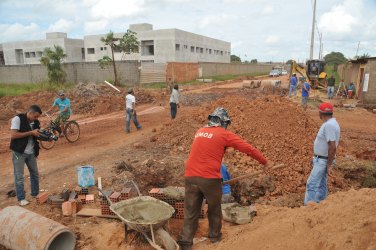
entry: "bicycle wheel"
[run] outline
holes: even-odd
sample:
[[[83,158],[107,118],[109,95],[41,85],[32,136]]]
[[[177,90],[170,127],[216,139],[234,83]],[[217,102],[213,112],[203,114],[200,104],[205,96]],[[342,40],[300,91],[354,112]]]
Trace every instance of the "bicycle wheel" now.
[[[40,141],[40,146],[44,149],[48,150],[53,148],[55,144],[56,141],[54,140],[50,140],[52,141]],[[52,133],[56,136],[59,137],[59,132],[55,130],[49,131]]]
[[[80,129],[78,123],[75,121],[68,121],[65,125],[64,133],[66,138],[68,142],[72,143],[76,142],[79,138],[80,136]]]

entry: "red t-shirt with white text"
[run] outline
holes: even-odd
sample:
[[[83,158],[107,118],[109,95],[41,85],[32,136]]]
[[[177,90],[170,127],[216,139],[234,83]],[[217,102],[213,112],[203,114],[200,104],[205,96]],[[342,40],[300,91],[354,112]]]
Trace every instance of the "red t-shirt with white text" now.
[[[221,127],[205,127],[197,130],[186,165],[186,169],[185,176],[188,177],[221,178],[220,169],[223,156],[227,147],[231,147],[252,157],[260,163],[264,165],[267,163],[267,159],[255,148],[233,133]]]

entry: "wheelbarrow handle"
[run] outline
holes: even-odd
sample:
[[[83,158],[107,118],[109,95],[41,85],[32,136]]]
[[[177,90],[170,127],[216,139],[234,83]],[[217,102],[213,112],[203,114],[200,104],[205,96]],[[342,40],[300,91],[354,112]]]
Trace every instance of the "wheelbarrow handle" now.
[[[110,206],[113,205],[112,201],[110,200],[108,196],[106,196],[101,188],[97,187],[97,188],[100,192],[107,200],[109,202]]]

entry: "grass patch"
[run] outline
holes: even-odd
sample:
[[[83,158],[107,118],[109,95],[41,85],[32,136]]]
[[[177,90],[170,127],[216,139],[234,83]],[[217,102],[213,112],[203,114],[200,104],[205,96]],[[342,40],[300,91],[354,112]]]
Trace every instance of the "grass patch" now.
[[[265,72],[253,72],[255,73],[239,74],[229,74],[216,76],[208,77],[206,77],[214,80],[212,81],[221,81],[232,80],[242,76],[249,76],[253,77],[257,76],[266,75],[269,73]]]
[[[14,84],[10,84],[0,83],[0,97],[9,96],[16,96],[32,92],[41,91],[57,91],[62,89],[66,90],[71,88],[75,85],[74,84],[68,83],[61,85],[52,84],[43,82],[44,83],[36,83]]]

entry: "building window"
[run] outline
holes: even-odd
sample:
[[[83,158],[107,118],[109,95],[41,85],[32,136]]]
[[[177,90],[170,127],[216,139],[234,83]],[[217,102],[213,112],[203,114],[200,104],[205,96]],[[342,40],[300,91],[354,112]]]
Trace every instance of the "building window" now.
[[[195,50],[194,46],[191,46],[191,51],[193,54]]]
[[[101,52],[102,51],[106,51],[107,49],[107,47],[100,47]]]
[[[146,41],[141,41],[141,55],[144,56],[153,56],[154,54],[154,41],[152,40],[144,40]]]
[[[95,54],[95,48],[87,48],[87,53],[90,54]]]
[[[30,52],[30,56],[31,58],[35,58],[36,55],[35,52]]]
[[[200,48],[200,53],[203,53],[204,51],[204,49],[202,48]]]
[[[212,54],[212,49],[209,49],[209,54]]]
[[[38,58],[42,57],[43,53],[42,51],[38,51],[37,50],[36,55]]]
[[[82,60],[85,60],[85,48],[81,48]]]
[[[223,56],[223,51],[221,51],[221,55]]]
[[[176,51],[180,51],[180,44],[175,44],[175,49]]]
[[[188,46],[186,45],[184,45],[184,49],[188,49]]]
[[[25,52],[25,58],[30,58],[30,53],[29,52]]]

